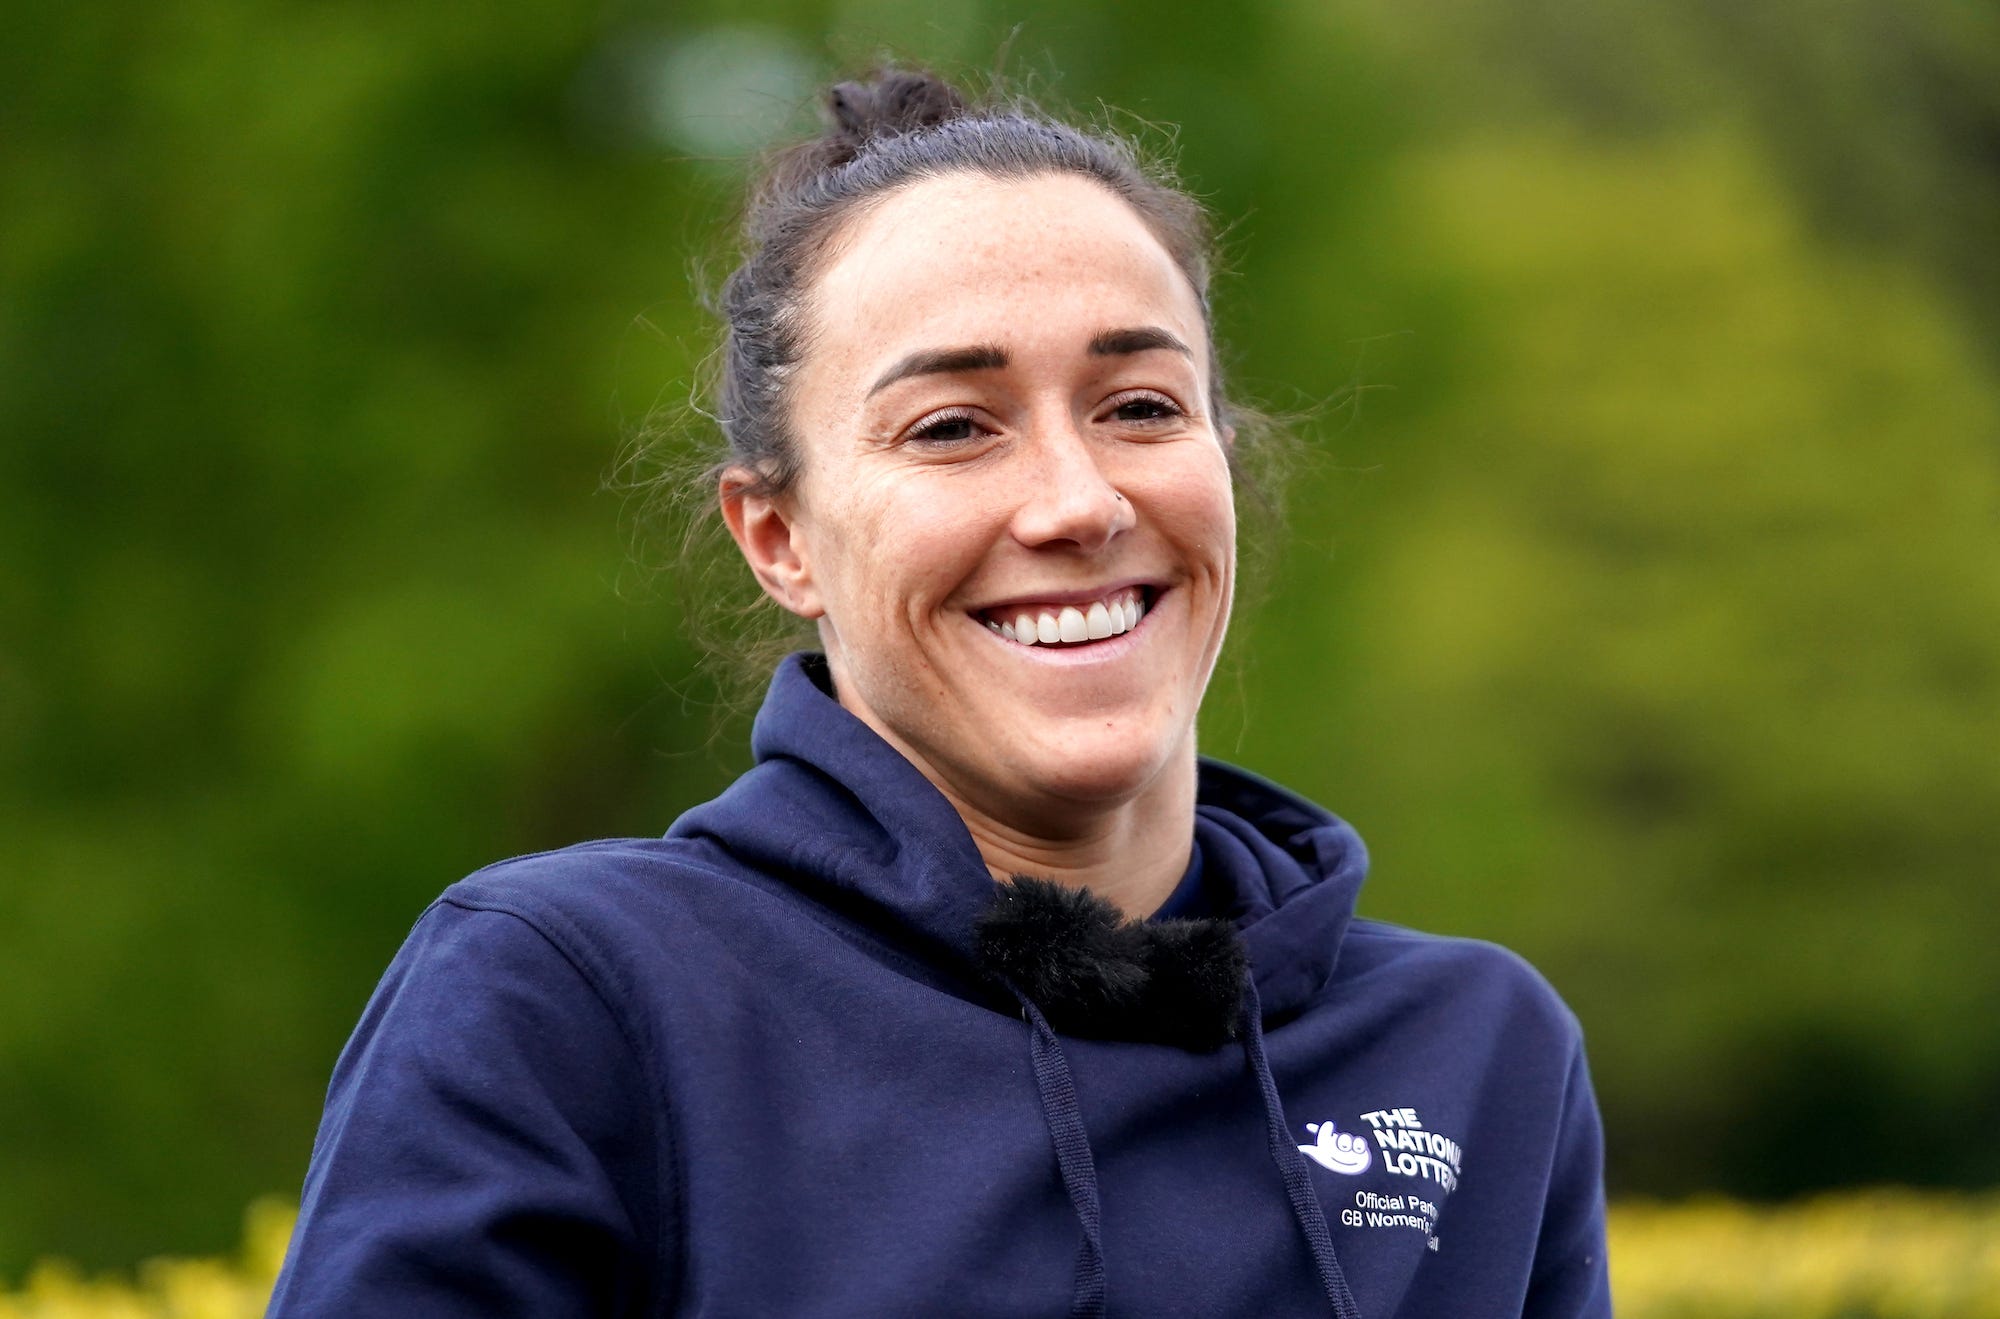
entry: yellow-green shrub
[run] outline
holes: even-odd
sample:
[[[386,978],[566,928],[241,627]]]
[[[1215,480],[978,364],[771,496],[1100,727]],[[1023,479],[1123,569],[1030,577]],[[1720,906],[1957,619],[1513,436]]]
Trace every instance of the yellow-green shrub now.
[[[1610,1226],[1613,1283],[1620,1319],[2000,1319],[2000,1196],[1968,1197],[1883,1190],[1836,1194],[1781,1208],[1758,1208],[1716,1198],[1669,1206],[1633,1201],[1613,1207]],[[136,1282],[85,1278],[61,1262],[37,1266],[19,1292],[0,1295],[0,1319],[254,1319],[262,1314],[295,1217],[292,1206],[268,1199],[250,1207],[242,1253],[232,1260],[155,1259],[141,1266]]]
[[[279,1199],[264,1199],[247,1210],[244,1244],[235,1259],[152,1259],[140,1266],[136,1283],[107,1278],[87,1279],[66,1263],[54,1260],[35,1267],[18,1293],[0,1294],[0,1319],[257,1319],[262,1316],[282,1261],[296,1214],[295,1207]]]
[[[1624,1319],[2000,1319],[2000,1196],[1961,1197],[1886,1189],[1830,1195],[1773,1210],[1716,1199],[1667,1206],[1628,1202],[1614,1209],[1609,1227],[1614,1294]]]

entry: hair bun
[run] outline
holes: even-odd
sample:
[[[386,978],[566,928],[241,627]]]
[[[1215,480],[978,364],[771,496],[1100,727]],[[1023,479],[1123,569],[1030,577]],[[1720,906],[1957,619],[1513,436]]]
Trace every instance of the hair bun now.
[[[858,152],[868,141],[931,127],[957,117],[968,109],[968,103],[954,87],[930,73],[887,68],[865,81],[845,81],[831,88],[827,105],[832,119],[835,140],[851,152]]]

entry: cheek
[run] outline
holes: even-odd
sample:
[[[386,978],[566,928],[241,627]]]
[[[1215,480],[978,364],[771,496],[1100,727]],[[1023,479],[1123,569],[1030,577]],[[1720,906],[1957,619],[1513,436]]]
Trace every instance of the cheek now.
[[[1147,499],[1160,523],[1161,530],[1201,565],[1224,571],[1233,563],[1235,546],[1235,515],[1231,483],[1225,461],[1218,452],[1158,470],[1145,479]]]
[[[927,614],[948,598],[981,561],[986,527],[979,510],[951,497],[952,491],[919,479],[861,492],[844,502],[820,530],[822,564],[829,566],[830,609],[845,609],[879,622]]]

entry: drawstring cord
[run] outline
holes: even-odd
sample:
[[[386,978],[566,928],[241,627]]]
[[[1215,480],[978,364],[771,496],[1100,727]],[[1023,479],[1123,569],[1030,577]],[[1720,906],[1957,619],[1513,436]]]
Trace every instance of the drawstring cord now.
[[[1094,1161],[1078,1105],[1075,1084],[1059,1041],[1036,1004],[1011,983],[1007,986],[1019,1003],[1031,1034],[1031,1055],[1045,1122],[1054,1145],[1061,1179],[1083,1232],[1076,1267],[1070,1319],[1103,1319],[1106,1305],[1106,1279],[1101,1230],[1101,1206]],[[1281,1173],[1294,1217],[1309,1246],[1322,1287],[1336,1319],[1361,1319],[1334,1251],[1330,1231],[1312,1186],[1306,1163],[1290,1133],[1264,1047],[1261,1006],[1252,977],[1245,975],[1243,1046],[1265,1111],[1270,1155]]]
[[[1061,1179],[1084,1233],[1076,1263],[1071,1319],[1102,1319],[1105,1313],[1106,1283],[1102,1243],[1100,1203],[1094,1161],[1077,1102],[1075,1086],[1059,1041],[1035,1003],[1009,984],[1031,1029],[1031,1055],[1044,1118],[1055,1148]]]
[[[1270,1152],[1283,1178],[1295,1218],[1310,1247],[1322,1286],[1337,1319],[1361,1319],[1333,1247],[1329,1229],[1311,1184],[1308,1168],[1288,1128],[1264,1047],[1261,1006],[1252,977],[1246,976],[1244,1049],[1257,1082],[1265,1111]]]

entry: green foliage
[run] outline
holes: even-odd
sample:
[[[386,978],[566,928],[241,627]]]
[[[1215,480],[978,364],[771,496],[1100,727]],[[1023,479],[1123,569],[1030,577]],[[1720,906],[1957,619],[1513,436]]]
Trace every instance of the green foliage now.
[[[1063,6],[759,5],[739,14],[502,3],[479,12],[214,0],[167,9],[28,1],[0,64],[0,840],[0,1169],[0,1274],[54,1251],[94,1264],[225,1247],[250,1194],[300,1179],[331,1061],[403,931],[445,882],[500,855],[613,833],[655,833],[742,763],[742,722],[714,718],[672,587],[633,567],[616,496],[598,493],[632,424],[688,397],[707,333],[688,268],[720,243],[737,166],[697,155],[789,121],[817,72],[883,45],[983,66],[1019,17],[1012,67],[1046,92],[1177,124],[1185,169],[1230,225],[1220,324],[1241,382],[1276,408],[1318,410],[1317,462],[1293,491],[1293,539],[1264,606],[1243,616],[1209,708],[1208,749],[1298,785],[1357,822],[1378,860],[1369,913],[1510,942],[1546,968],[1586,1021],[1622,1187],[1780,1194],[1862,1177],[1971,1185],[2000,1178],[1990,884],[2000,831],[2000,286],[1991,246],[2000,38],[1966,5],[1846,3],[1830,23],[1718,4],[1475,6]]]
[[[1962,325],[1915,271],[1814,238],[1740,139],[1721,134],[1642,147],[1505,137],[1412,157],[1381,201],[1389,247],[1427,282],[1460,360],[1451,388],[1410,403],[1365,438],[1381,470],[1322,482],[1311,503],[1339,509],[1363,478],[1385,484],[1380,512],[1342,535],[1368,561],[1342,583],[1340,564],[1296,565],[1271,656],[1247,752],[1361,819],[1383,868],[1367,905],[1413,923],[1487,935],[1531,952],[1584,1015],[1608,1108],[1651,1120],[1613,1131],[1617,1173],[1641,1185],[1685,1187],[1719,1175],[1765,1194],[1849,1177],[1971,1181],[2000,1174],[1975,1116],[2000,1076],[2000,1051],[1973,1026],[2000,994],[1978,897],[2000,821],[2000,512],[2000,396]],[[1315,706],[1331,714],[1324,743],[1301,742],[1283,712]],[[1911,1101],[1969,1142],[1908,1121]],[[1717,1161],[1687,1155],[1699,1131],[1719,1144]],[[1339,656],[1335,684],[1311,652]]]

